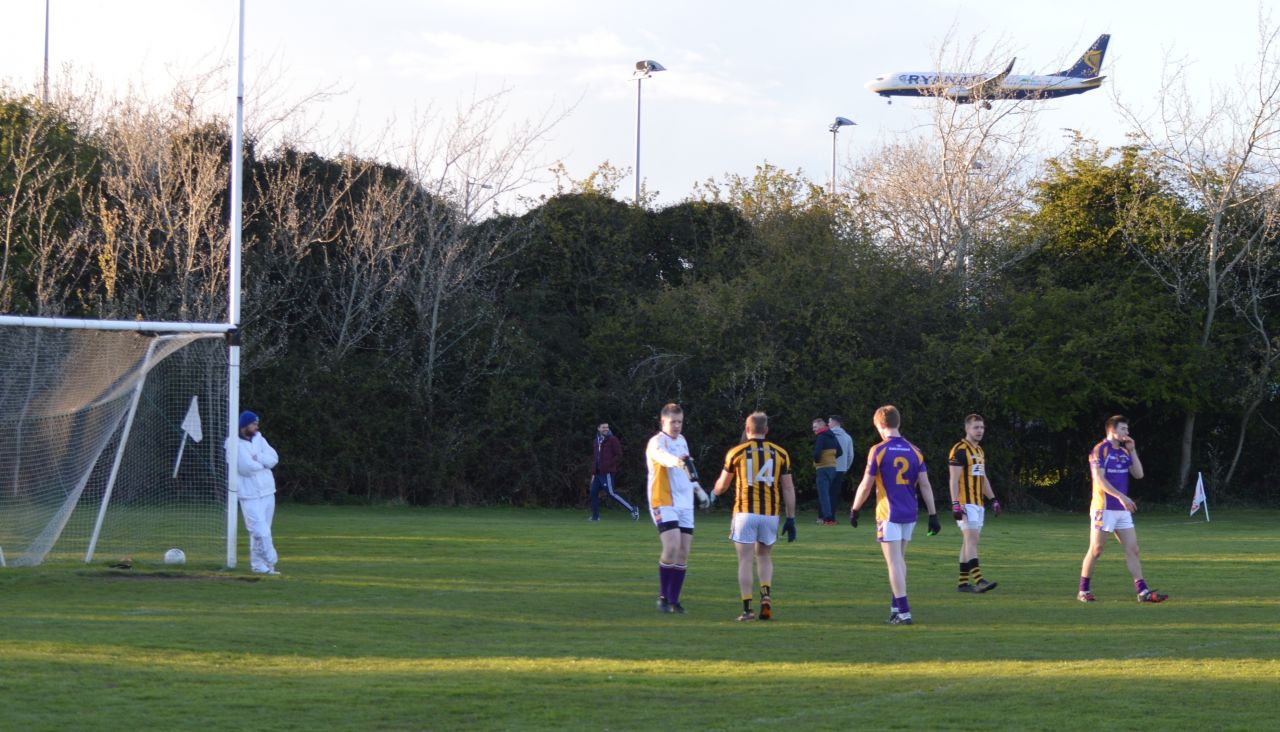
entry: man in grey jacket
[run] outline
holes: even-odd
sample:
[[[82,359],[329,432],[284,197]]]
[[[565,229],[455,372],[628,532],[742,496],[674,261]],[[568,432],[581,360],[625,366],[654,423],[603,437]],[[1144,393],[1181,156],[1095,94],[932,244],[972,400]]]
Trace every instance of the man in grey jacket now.
[[[836,475],[830,486],[831,494],[831,506],[839,505],[844,482],[846,474],[851,470],[854,460],[854,447],[852,437],[842,428],[842,418],[838,415],[831,415],[828,419],[828,424],[830,431],[836,438],[841,450],[836,460]]]
[[[250,554],[251,568],[254,573],[276,576],[281,573],[274,568],[278,558],[272,537],[272,523],[275,507],[275,481],[271,471],[278,463],[278,455],[260,432],[258,416],[249,410],[239,416],[239,437],[235,470],[237,475],[239,508],[250,537]]]

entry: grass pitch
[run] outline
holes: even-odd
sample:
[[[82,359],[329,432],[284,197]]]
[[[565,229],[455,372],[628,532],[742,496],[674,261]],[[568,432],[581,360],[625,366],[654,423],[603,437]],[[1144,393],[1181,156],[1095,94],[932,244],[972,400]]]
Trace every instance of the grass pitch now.
[[[1272,701],[1280,681],[1279,512],[1216,512],[1210,525],[1174,513],[1142,512],[1136,517],[1147,579],[1172,599],[1161,606],[1137,604],[1118,543],[1109,546],[1095,573],[1093,606],[1073,599],[1088,532],[1085,516],[1005,516],[987,521],[981,552],[984,574],[1001,586],[985,596],[955,593],[959,533],[949,520],[938,538],[918,534],[908,553],[910,599],[916,626],[885,627],[889,597],[884,566],[870,528],[819,527],[802,517],[798,542],[775,549],[775,621],[737,624],[739,606],[727,511],[699,515],[680,617],[655,613],[658,543],[652,525],[611,511],[596,525],[578,511],[316,507],[282,505],[275,524],[283,577],[255,580],[242,569],[232,573],[121,571],[69,563],[0,571],[0,728],[30,730],[97,729],[733,729],[767,727],[790,729],[909,728],[922,729],[1256,729],[1274,726]]]

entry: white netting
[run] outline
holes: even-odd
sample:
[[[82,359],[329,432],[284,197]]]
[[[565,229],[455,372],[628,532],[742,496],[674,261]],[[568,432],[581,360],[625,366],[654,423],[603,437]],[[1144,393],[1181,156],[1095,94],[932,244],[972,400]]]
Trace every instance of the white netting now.
[[[142,563],[160,562],[167,548],[182,548],[191,564],[222,566],[226,558],[226,466],[225,457],[227,368],[225,340],[218,334],[155,335],[126,331],[34,328],[0,325],[0,550],[9,566],[35,565],[50,558],[84,560],[91,544],[95,544],[94,559],[114,561],[125,556]]]

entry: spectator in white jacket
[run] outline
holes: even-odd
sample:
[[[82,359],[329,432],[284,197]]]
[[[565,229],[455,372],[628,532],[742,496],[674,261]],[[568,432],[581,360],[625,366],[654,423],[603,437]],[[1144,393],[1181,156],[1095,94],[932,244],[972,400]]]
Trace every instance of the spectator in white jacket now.
[[[273,544],[272,533],[276,489],[272,470],[278,463],[278,454],[268,443],[259,428],[259,417],[251,411],[244,411],[239,418],[239,436],[236,466],[239,505],[250,540],[250,554],[251,568],[254,573],[269,575],[280,575],[275,567],[278,557]]]

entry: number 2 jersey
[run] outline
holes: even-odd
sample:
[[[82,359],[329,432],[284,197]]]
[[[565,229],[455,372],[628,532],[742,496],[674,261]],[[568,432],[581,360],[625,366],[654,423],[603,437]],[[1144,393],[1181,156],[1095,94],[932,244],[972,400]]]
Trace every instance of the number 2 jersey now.
[[[924,456],[918,448],[901,436],[892,436],[872,447],[866,472],[874,478],[876,491],[876,522],[911,523],[917,521],[917,501],[916,484],[919,476],[927,472]]]
[[[776,516],[780,515],[781,500],[780,485],[781,477],[791,473],[791,465],[788,453],[778,445],[763,439],[751,439],[732,448],[726,455],[724,470],[734,476],[735,484],[734,512]]]
[[[665,506],[684,509],[693,509],[694,495],[693,483],[686,468],[680,466],[680,460],[689,454],[689,448],[683,435],[675,437],[659,432],[650,439],[646,448],[646,461],[648,469],[648,496],[650,509]]]

